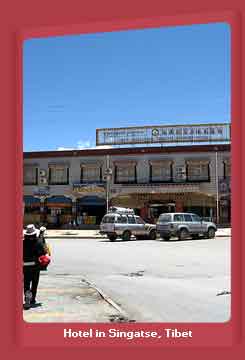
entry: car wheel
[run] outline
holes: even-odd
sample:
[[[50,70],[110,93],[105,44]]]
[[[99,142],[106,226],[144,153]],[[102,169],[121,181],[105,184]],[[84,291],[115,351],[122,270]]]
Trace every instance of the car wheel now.
[[[129,241],[131,237],[131,235],[130,231],[126,230],[122,235],[122,239],[125,241]]]
[[[112,235],[108,237],[111,242],[112,240],[112,242],[116,240],[116,236],[114,235]]]
[[[151,230],[149,234],[149,239],[152,240],[156,240],[157,234],[155,230]]]
[[[179,231],[178,238],[179,240],[183,240],[187,238],[189,234],[189,233],[187,229],[182,229]]]
[[[215,237],[215,229],[213,228],[209,228],[207,233],[207,237],[210,238],[210,239]]]

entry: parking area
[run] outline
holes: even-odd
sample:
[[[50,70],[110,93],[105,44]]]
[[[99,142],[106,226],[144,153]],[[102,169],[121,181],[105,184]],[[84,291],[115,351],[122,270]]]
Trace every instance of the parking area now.
[[[81,314],[87,310],[83,303],[85,297],[81,297],[74,302],[74,297],[78,292],[78,288],[82,287],[81,280],[86,280],[96,285],[109,298],[123,310],[130,321],[143,322],[223,322],[229,320],[230,314],[230,236],[219,236],[214,239],[184,240],[186,241],[138,240],[123,241],[119,240],[112,242],[105,238],[48,238],[52,248],[52,262],[46,274],[41,275],[39,297],[47,311],[55,311],[56,303],[55,298],[59,299],[69,293],[64,302],[65,306],[59,304],[59,319],[66,322],[67,317],[65,313],[70,312],[80,314],[76,320],[83,322],[87,316]],[[107,315],[98,315],[98,311],[105,311],[103,307],[98,308],[93,301],[94,310],[91,305],[90,321],[100,321],[96,319],[107,319],[111,309],[106,310]],[[45,291],[49,285],[53,284],[57,280],[60,290]],[[68,278],[73,281],[69,284]]]

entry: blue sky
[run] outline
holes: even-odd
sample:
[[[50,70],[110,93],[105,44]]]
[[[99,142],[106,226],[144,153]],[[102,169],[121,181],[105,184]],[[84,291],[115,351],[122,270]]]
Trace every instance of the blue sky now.
[[[25,40],[23,48],[23,94],[24,98],[23,115],[24,151],[50,150],[91,147],[95,146],[95,128],[110,127],[148,125],[158,125],[225,122],[230,122],[230,26],[224,23],[210,24],[127,31]]]

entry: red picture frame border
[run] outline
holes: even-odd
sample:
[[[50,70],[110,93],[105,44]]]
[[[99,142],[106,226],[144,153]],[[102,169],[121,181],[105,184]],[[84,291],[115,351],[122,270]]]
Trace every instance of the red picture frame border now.
[[[19,352],[21,356],[51,348],[62,358],[67,356],[65,349],[76,349],[90,355],[92,351],[111,350],[115,355],[118,349],[123,349],[125,353],[130,350],[132,354],[141,353],[144,358],[147,349],[157,356],[170,353],[177,357],[184,349],[189,358],[196,357],[198,352],[205,349],[205,358],[214,351],[219,351],[223,357],[231,358],[231,353],[236,359],[241,358],[244,347],[244,315],[241,307],[244,290],[242,279],[244,273],[242,237],[242,215],[244,199],[244,192],[242,188],[243,171],[242,166],[244,128],[242,124],[243,117],[242,90],[244,79],[241,60],[244,53],[242,42],[242,21],[244,13],[244,4],[237,1],[225,1],[219,6],[216,0],[207,0],[205,9],[191,0],[181,7],[174,1],[167,5],[159,2],[154,2],[149,6],[136,0],[134,4],[127,0],[123,2],[124,6],[118,8],[111,2],[101,4],[94,0],[90,4],[80,3],[62,5],[59,1],[53,0],[52,4],[45,0],[39,4],[40,13],[31,1],[26,1],[25,5],[10,0],[2,13],[3,37],[2,50],[4,50],[1,87],[2,95],[6,100],[2,108],[2,140],[1,145],[4,156],[4,168],[14,175],[10,180],[2,179],[2,185],[5,190],[2,199],[6,205],[3,217],[4,222],[3,237],[7,243],[7,253],[11,252],[11,265],[8,258],[3,260],[3,265],[13,281],[9,282],[9,278],[3,281],[6,291],[12,294],[11,301],[3,300],[3,308],[9,309],[3,315],[4,330],[10,336],[6,338],[4,349],[8,344],[7,351],[12,347],[12,354]],[[124,339],[99,341],[93,338],[82,342],[76,339],[65,341],[63,337],[63,329],[70,327],[75,331],[89,328],[104,329],[112,328],[111,324],[28,324],[22,320],[22,260],[20,243],[22,235],[22,136],[22,42],[30,38],[145,28],[208,23],[212,22],[225,22],[231,25],[231,58],[232,80],[231,84],[232,102],[231,114],[232,124],[232,202],[232,318],[228,323],[194,324],[160,324],[161,327],[174,327],[183,330],[187,328],[193,331],[193,338],[176,341],[158,341],[141,339],[130,343]],[[119,324],[115,327],[121,330],[157,329],[159,324],[143,324]],[[83,15],[78,17],[79,10]],[[13,218],[16,224],[13,228]],[[13,282],[18,285],[13,288]],[[12,267],[16,260],[16,266]]]

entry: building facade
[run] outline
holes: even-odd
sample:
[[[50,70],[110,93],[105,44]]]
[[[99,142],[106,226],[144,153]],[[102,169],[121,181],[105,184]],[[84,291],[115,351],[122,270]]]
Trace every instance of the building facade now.
[[[24,169],[23,173],[24,187],[24,223],[46,224],[50,227],[64,227],[74,225],[80,227],[98,225],[106,211],[106,206],[123,206],[132,208],[146,220],[154,222],[161,212],[184,211],[194,212],[205,218],[211,218],[221,224],[230,224],[231,218],[230,179],[231,172],[230,153],[230,144],[206,145],[155,147],[141,147],[79,150],[66,151],[30,152],[24,154]]]

